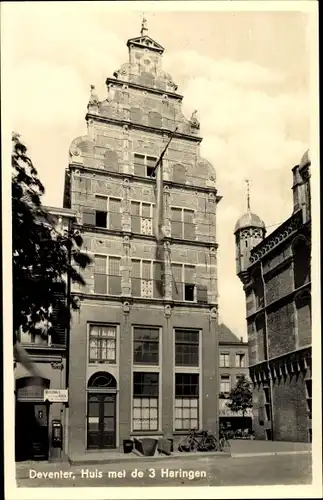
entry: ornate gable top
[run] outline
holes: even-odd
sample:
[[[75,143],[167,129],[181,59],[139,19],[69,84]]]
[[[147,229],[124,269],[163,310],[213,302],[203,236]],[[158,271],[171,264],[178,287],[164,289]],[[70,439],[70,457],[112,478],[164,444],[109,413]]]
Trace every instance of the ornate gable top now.
[[[133,46],[140,47],[145,49],[149,49],[153,51],[157,52],[161,54],[164,52],[164,48],[159,44],[147,35],[143,35],[143,36],[136,37],[128,40],[127,45],[128,47]]]

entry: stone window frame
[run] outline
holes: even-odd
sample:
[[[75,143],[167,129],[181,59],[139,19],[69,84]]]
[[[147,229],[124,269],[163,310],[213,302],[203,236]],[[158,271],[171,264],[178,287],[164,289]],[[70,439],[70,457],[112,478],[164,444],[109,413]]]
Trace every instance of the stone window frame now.
[[[155,259],[144,258],[133,257],[131,260],[130,281],[131,291],[131,296],[133,297],[153,299],[161,299],[161,295],[154,296],[154,291],[159,289],[153,285],[159,280],[155,280],[155,272],[154,265],[160,263]],[[141,279],[141,295],[133,295],[132,286],[132,279]],[[145,296],[142,292],[143,288],[142,287],[142,281],[152,282],[151,295]],[[140,262],[140,276],[132,276],[133,269],[132,265],[133,261]],[[150,269],[149,278],[143,278],[143,262],[150,262]]]
[[[93,281],[94,279],[93,288],[93,293],[98,295],[117,296],[121,296],[122,294],[122,279],[121,266],[122,258],[120,255],[108,254],[104,254],[99,252],[95,252],[94,255],[94,260]],[[106,277],[106,293],[100,293],[95,290],[95,277],[96,273],[98,275],[105,275]],[[110,276],[119,277],[120,279],[120,294],[109,293],[109,277],[112,277]],[[105,263],[105,267],[106,273],[101,273],[95,272],[95,258],[96,256],[100,257],[104,257],[106,259]],[[119,263],[119,275],[109,274],[110,264],[110,263],[110,258],[117,259],[118,259]]]
[[[170,220],[171,232],[171,236],[174,237],[178,238],[178,236],[173,235],[172,226],[172,222],[180,222],[181,224],[181,237],[179,237],[179,239],[186,240],[185,235],[185,224],[190,224],[195,227],[194,228],[194,232],[195,238],[192,240],[190,238],[190,241],[194,241],[196,240],[196,231],[197,227],[196,218],[196,210],[194,209],[189,208],[175,205],[169,205]],[[172,215],[172,211],[173,209],[179,211],[181,211],[181,221],[173,221]],[[185,216],[184,218],[185,211],[188,212],[193,213],[193,221],[194,222],[190,223],[185,222]]]
[[[118,347],[119,329],[119,325],[115,323],[110,323],[90,321],[87,323],[88,337],[88,353],[87,357],[89,365],[104,364],[109,364],[116,365],[118,360]],[[112,360],[104,359],[101,357],[97,359],[91,358],[90,355],[91,330],[91,329],[91,327],[106,328],[115,328],[115,336],[109,335],[105,336],[99,335],[93,335],[92,338],[100,340],[104,339],[114,341],[114,359]]]
[[[153,228],[155,212],[155,208],[156,204],[153,202],[151,202],[143,200],[135,199],[131,199],[130,202],[130,206],[131,228],[132,231],[132,217],[137,215],[132,213],[132,204],[139,204],[139,210],[140,226],[141,232],[135,234],[153,235]],[[142,222],[144,218],[152,220],[151,221],[151,231],[149,232],[144,232],[142,231],[143,225],[142,227]],[[150,205],[150,216],[148,217],[143,217],[142,212],[142,206],[145,205]]]
[[[189,303],[197,303],[197,295],[196,274],[196,265],[194,265],[187,263],[172,261],[171,266],[172,270],[171,274],[172,278],[172,285],[173,287],[173,283],[178,283],[174,279],[173,266],[181,266],[182,270],[181,275],[181,282],[179,282],[180,285],[182,285],[182,298],[180,299],[175,299],[173,296],[173,289],[172,292],[172,297],[174,301],[177,301]],[[194,283],[187,283],[187,285],[194,286],[194,290],[193,293],[194,299],[192,300],[186,300],[185,297],[185,287],[184,285],[186,284],[185,279],[185,267],[192,268],[194,268]]]
[[[99,198],[107,200],[106,201],[106,210],[98,210],[97,206],[96,205],[94,206],[95,216],[95,227],[107,229],[113,229],[122,230],[122,197],[115,196],[109,195],[103,195],[98,193],[94,193],[94,197],[95,199]],[[115,213],[119,213],[120,217],[120,227],[118,228],[113,228],[109,226],[111,226],[110,213],[111,213],[110,206],[110,200],[116,200],[120,202],[120,212],[112,212]],[[104,226],[97,226],[96,221],[97,212],[107,213],[106,214],[106,225]]]
[[[148,171],[147,169],[152,167],[149,165],[147,165],[147,159],[154,159],[156,165],[158,158],[158,156],[155,156],[151,154],[145,154],[134,151],[133,154],[133,165],[135,166],[136,161],[135,163],[136,156],[144,158],[144,161],[142,165],[146,166],[145,167],[145,176],[138,176],[141,177],[146,178],[154,180],[156,179],[156,170],[154,171],[154,175],[148,175]]]

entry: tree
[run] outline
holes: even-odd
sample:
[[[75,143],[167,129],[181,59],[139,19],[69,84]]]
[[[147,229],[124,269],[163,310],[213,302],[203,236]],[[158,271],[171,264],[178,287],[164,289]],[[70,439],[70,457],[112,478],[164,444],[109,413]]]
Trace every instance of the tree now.
[[[235,413],[242,412],[243,419],[248,408],[252,408],[252,393],[251,384],[245,375],[240,375],[237,380],[236,386],[232,388],[229,394],[229,400],[226,405]]]
[[[16,356],[32,374],[38,376],[35,365],[30,362],[27,352],[19,345],[19,330],[46,337],[53,328],[53,316],[59,317],[60,326],[66,327],[70,319],[71,309],[78,309],[78,304],[70,297],[68,284],[69,280],[84,285],[84,279],[76,267],[83,269],[92,261],[81,249],[83,243],[81,235],[75,229],[70,228],[66,231],[58,231],[54,220],[42,204],[42,199],[45,189],[38,177],[37,171],[27,153],[27,149],[20,139],[18,134],[12,133],[12,229],[13,265],[13,343]]]

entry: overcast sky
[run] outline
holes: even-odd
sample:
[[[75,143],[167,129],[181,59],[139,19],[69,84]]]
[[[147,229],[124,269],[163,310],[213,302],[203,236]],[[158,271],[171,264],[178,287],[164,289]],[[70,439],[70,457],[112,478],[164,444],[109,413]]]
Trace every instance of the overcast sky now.
[[[158,2],[152,7],[148,1],[145,6],[149,35],[165,47],[164,69],[171,73],[180,93],[184,95],[183,110],[188,118],[194,109],[198,109],[203,139],[200,152],[215,166],[218,192],[223,196],[217,211],[219,293],[220,319],[238,335],[246,338],[245,303],[241,284],[235,273],[235,245],[233,230],[236,221],[246,210],[245,178],[251,179],[251,209],[264,220],[270,231],[289,216],[292,210],[291,171],[309,145],[309,37],[306,13],[296,12],[183,12],[171,12],[173,2]],[[3,7],[3,18],[10,47],[11,91],[12,128],[23,136],[46,191],[44,201],[47,205],[62,206],[64,170],[67,166],[69,145],[75,137],[86,133],[85,113],[90,91],[90,84],[94,84],[101,99],[106,97],[105,80],[128,59],[126,40],[140,34],[141,10],[134,12],[135,1],[118,11],[110,2],[47,2],[13,2]],[[211,10],[218,2],[209,2]],[[156,12],[162,6],[169,11]],[[188,2],[191,8],[199,2]]]

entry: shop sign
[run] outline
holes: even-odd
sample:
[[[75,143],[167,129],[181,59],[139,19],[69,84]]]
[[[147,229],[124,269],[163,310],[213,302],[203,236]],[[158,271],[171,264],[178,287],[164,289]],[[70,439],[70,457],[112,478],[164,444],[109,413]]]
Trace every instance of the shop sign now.
[[[236,412],[234,412],[226,405],[231,401],[227,399],[220,399],[219,402],[219,416],[222,417],[243,417],[242,411]],[[247,417],[252,417],[252,408],[248,408],[245,412],[244,416]]]
[[[55,402],[68,402],[68,389],[48,389],[44,390],[44,401]]]

